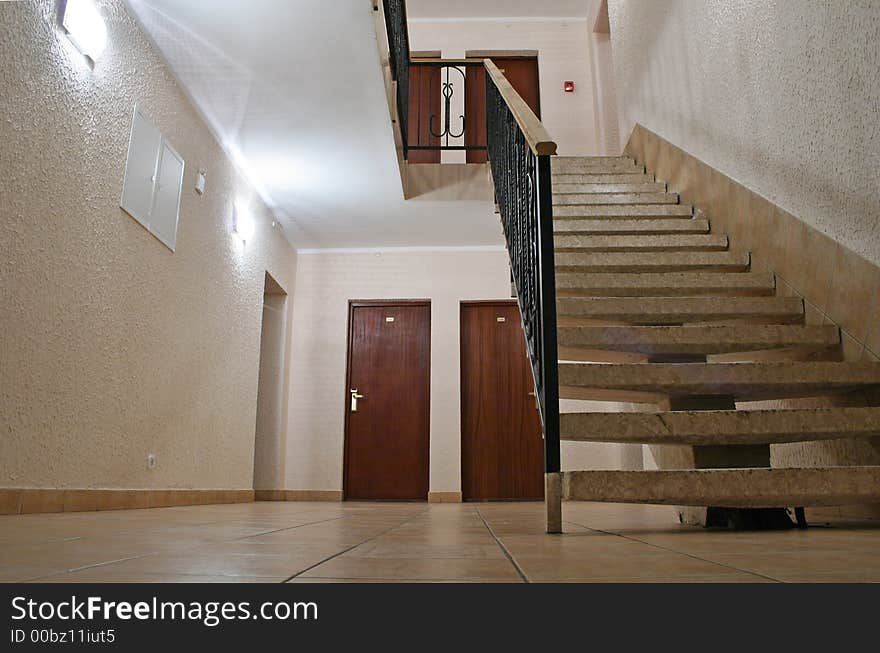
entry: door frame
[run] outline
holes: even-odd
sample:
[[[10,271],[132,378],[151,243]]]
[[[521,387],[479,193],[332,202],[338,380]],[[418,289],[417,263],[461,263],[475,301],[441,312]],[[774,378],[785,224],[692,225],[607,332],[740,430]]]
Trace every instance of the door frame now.
[[[427,369],[429,387],[428,402],[429,429],[428,470],[429,486],[426,491],[430,492],[430,426],[431,404],[431,360],[433,339],[431,335],[432,319],[432,304],[429,298],[421,299],[349,299],[348,304],[346,347],[346,364],[344,396],[343,402],[344,420],[344,438],[342,492],[343,500],[347,500],[348,478],[350,412],[350,403],[352,343],[352,326],[354,309],[361,307],[427,306],[429,310],[428,371]]]

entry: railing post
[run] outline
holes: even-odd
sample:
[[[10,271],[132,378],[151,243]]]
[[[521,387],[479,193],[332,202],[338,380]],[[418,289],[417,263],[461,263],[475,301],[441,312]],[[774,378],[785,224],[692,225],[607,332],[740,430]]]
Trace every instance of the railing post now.
[[[540,271],[540,285],[541,347],[542,375],[544,444],[545,452],[545,488],[546,532],[551,533],[562,533],[562,487],[560,437],[558,361],[554,244],[552,204],[552,183],[551,160],[549,155],[537,155],[536,179],[538,209],[537,224],[537,237],[538,267]]]
[[[560,472],[559,404],[555,274],[550,155],[537,156],[538,226],[537,232],[538,266],[541,271],[540,306],[541,326],[542,389],[544,394],[545,472]]]

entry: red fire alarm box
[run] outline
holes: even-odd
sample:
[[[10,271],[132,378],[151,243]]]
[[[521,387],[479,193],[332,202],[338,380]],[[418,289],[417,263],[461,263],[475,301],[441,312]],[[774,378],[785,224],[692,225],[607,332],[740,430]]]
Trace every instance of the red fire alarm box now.
[[[564,81],[564,92],[569,93],[573,92],[575,87],[575,85],[574,81]]]

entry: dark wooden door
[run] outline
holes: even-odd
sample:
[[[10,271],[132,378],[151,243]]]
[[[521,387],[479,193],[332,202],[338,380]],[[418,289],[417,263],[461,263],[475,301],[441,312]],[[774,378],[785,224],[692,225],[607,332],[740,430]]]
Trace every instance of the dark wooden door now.
[[[481,67],[468,67],[465,92],[465,113],[466,117],[465,138],[465,145],[486,145],[486,120],[485,69]],[[513,87],[540,119],[540,90],[537,57],[491,57],[492,61],[504,74]],[[485,150],[467,150],[467,163],[482,163],[487,161]]]
[[[413,146],[430,146],[440,148],[441,139],[433,134],[442,131],[441,116],[441,79],[439,67],[421,64],[415,59],[409,67],[409,103],[407,127],[408,135],[408,145]],[[439,149],[430,150],[410,149],[407,157],[408,163],[441,163],[441,153]]]
[[[425,302],[389,303],[380,304],[353,302],[350,307],[348,377],[346,392],[346,421],[344,489],[346,499],[383,500],[427,500],[429,465],[430,374],[430,304]],[[361,395],[353,411],[353,394]]]
[[[462,492],[464,500],[538,500],[543,498],[543,441],[539,415],[536,404],[531,370],[526,352],[519,311],[514,302],[461,304],[461,415],[462,445]]]

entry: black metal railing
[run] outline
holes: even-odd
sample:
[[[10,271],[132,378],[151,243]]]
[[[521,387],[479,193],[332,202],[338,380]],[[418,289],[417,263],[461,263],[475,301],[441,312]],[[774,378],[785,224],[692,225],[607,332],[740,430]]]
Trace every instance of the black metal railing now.
[[[412,59],[409,64],[410,80],[408,103],[406,149],[430,151],[457,150],[461,151],[486,150],[485,116],[478,113],[473,107],[481,106],[480,100],[485,88],[485,68],[482,60]]]
[[[407,155],[408,113],[408,103],[410,91],[410,51],[405,0],[383,0],[386,29],[389,45],[389,62],[392,79],[397,82],[396,103],[401,136],[403,143],[403,154],[405,159]]]
[[[396,83],[396,105],[404,158],[416,162],[439,162],[439,152],[445,150],[486,151],[485,121],[481,104],[478,110],[468,110],[472,103],[478,102],[484,91],[484,70],[482,60],[411,60],[405,0],[383,0],[386,29],[389,46],[389,65],[392,78]],[[469,155],[468,160],[484,162],[484,155]],[[410,158],[411,151],[419,151],[419,155]],[[456,97],[461,99],[461,103],[455,104]]]
[[[560,472],[559,402],[556,304],[550,155],[538,153],[529,142],[514,113],[491,76],[486,74],[488,154],[497,204],[499,208],[527,344],[544,431],[545,447],[545,472]]]

